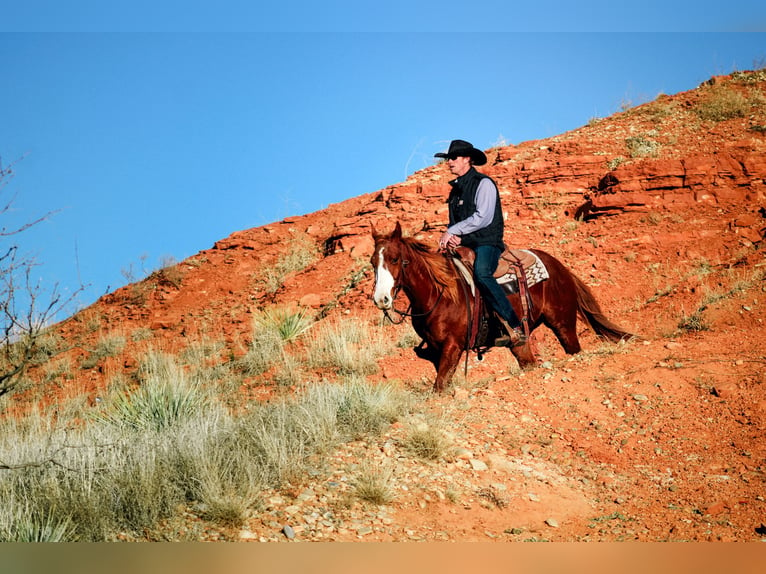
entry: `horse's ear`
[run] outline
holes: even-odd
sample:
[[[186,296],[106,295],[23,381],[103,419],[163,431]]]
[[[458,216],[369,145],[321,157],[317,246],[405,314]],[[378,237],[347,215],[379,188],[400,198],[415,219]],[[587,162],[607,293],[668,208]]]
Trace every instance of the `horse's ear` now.
[[[370,222],[370,226],[371,232],[373,239],[378,240],[376,239],[380,236],[379,235],[375,227],[374,223]]]
[[[396,225],[391,235],[392,240],[393,239],[401,239],[402,235],[402,231],[400,222],[397,219]]]

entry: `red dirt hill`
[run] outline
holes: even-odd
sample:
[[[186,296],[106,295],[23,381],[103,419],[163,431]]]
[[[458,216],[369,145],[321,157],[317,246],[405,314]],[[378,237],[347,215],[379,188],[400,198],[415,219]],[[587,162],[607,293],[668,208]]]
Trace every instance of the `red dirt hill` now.
[[[434,480],[399,496],[386,520],[363,531],[350,529],[322,538],[305,525],[303,537],[323,540],[485,539],[610,540],[756,540],[763,537],[766,520],[766,444],[763,439],[766,422],[766,291],[763,246],[766,210],[766,70],[713,78],[696,89],[652,101],[552,138],[490,149],[485,171],[498,182],[507,219],[506,242],[513,247],[538,247],[553,253],[591,286],[611,319],[644,338],[624,345],[605,347],[590,333],[583,333],[583,354],[568,358],[543,327],[532,338],[542,366],[519,374],[508,351],[493,349],[481,364],[472,357],[467,381],[458,382],[453,395],[428,398],[432,411],[455,415],[454,434],[470,455],[425,470]],[[377,192],[356,197],[311,214],[237,232],[187,260],[112,293],[59,326],[65,339],[95,342],[100,333],[150,330],[154,344],[175,351],[200,338],[223,340],[235,355],[244,351],[255,310],[286,303],[304,307],[322,321],[336,316],[379,317],[371,301],[371,226],[389,232],[399,220],[405,232],[435,242],[445,223],[449,171],[437,164]],[[430,388],[433,368],[407,348],[383,359],[374,380],[400,381],[417,393]],[[64,392],[97,397],[112,374],[135,369],[140,345],[129,340],[125,353],[82,371]],[[276,289],[269,289],[265,272],[298,245],[311,245],[320,255],[306,269],[285,276]],[[459,479],[473,485],[472,498],[454,505],[437,494]],[[271,539],[266,526],[248,525],[259,537]],[[84,343],[71,354],[75,363],[87,357]]]

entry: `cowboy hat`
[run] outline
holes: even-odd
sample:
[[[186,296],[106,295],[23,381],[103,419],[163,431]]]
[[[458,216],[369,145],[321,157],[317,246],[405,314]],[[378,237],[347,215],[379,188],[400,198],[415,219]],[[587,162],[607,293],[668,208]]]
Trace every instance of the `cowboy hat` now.
[[[434,157],[449,159],[453,159],[457,157],[470,157],[474,165],[483,165],[487,163],[487,158],[484,152],[473,147],[472,143],[462,140],[452,140],[448,150],[446,153],[436,153]]]

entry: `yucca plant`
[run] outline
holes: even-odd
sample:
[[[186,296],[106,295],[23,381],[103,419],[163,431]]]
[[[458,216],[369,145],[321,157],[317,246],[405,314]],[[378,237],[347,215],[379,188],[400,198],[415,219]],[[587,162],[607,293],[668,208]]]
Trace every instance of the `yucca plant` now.
[[[272,331],[278,334],[281,340],[288,342],[297,338],[311,327],[313,322],[304,309],[295,310],[287,308],[276,307],[265,310],[254,319],[254,323],[257,329],[263,331]]]
[[[119,426],[126,426],[136,429],[162,430],[184,421],[188,420],[207,407],[209,400],[208,393],[199,385],[192,382],[184,371],[177,366],[173,358],[169,356],[154,355],[149,362],[142,365],[143,381],[139,388],[129,393],[121,393],[116,395],[108,409],[96,416],[103,421]]]
[[[71,518],[66,515],[60,516],[53,510],[44,511],[25,508],[19,511],[7,533],[0,533],[0,540],[19,542],[70,542],[75,540],[74,530]]]

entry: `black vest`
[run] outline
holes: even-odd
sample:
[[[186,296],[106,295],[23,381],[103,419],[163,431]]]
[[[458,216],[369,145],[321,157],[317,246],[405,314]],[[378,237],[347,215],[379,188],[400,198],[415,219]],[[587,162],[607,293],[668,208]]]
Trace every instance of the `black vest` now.
[[[479,172],[472,166],[467,173],[450,182],[452,189],[448,198],[450,226],[471,216],[476,210],[476,192],[482,179],[487,178],[494,184],[494,180]],[[495,183],[496,195],[494,215],[490,225],[461,237],[461,244],[472,249],[480,245],[494,245],[502,250],[506,249],[503,243],[504,221],[499,194]]]

